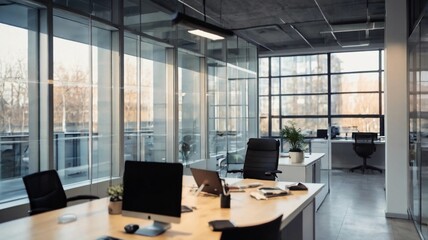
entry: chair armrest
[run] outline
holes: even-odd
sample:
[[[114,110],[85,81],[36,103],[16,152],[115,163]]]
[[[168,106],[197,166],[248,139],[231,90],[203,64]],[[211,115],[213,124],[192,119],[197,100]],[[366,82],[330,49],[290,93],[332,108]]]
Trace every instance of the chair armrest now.
[[[240,169],[236,170],[229,170],[226,172],[231,173],[243,173],[243,169]]]
[[[77,196],[72,197],[68,198],[67,197],[67,202],[71,201],[82,200],[92,200],[99,199],[99,197],[98,196],[88,195],[79,195]]]
[[[49,211],[54,210],[55,209],[49,208],[34,208],[36,209],[32,209],[28,211],[28,213],[30,216],[38,214]]]
[[[283,173],[282,172],[281,170],[274,170],[270,171],[266,171],[265,174],[267,176],[275,176],[275,178],[277,178],[277,174],[279,173]]]

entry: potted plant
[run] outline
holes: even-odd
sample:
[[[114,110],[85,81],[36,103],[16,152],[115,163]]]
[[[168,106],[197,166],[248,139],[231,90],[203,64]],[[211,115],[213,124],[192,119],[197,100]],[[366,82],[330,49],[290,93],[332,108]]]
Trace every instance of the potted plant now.
[[[123,189],[123,185],[121,184],[117,184],[119,185],[115,185],[109,186],[107,192],[110,197],[109,208],[108,206],[109,214],[121,214],[122,208]]]
[[[301,129],[300,128],[296,128],[296,123],[292,121],[289,121],[289,125],[285,125],[281,131],[281,137],[285,139],[290,145],[289,153],[291,162],[294,163],[298,163],[303,162],[304,156],[303,149],[304,137],[301,133]]]

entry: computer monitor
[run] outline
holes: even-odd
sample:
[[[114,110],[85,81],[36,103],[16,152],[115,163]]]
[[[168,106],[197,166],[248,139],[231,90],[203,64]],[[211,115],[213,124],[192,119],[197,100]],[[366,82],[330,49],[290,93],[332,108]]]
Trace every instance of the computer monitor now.
[[[202,169],[191,168],[191,171],[197,185],[199,189],[200,188],[202,187],[201,191],[207,193],[216,195],[220,195],[222,192],[223,188],[221,180],[217,171],[213,171]]]
[[[378,133],[374,132],[352,132],[352,139],[355,139],[355,134],[360,133],[364,133],[368,135],[371,134],[369,135],[373,135],[374,140],[377,140],[378,138]]]
[[[153,225],[138,229],[136,234],[148,236],[155,236],[162,233],[171,227],[170,223],[180,223],[181,214],[182,180],[183,171],[183,167],[181,163],[140,162],[138,161],[125,161],[125,168],[123,180],[124,191],[123,196],[122,215],[125,216],[154,220]]]
[[[326,129],[317,129],[317,138],[322,138],[327,139],[328,137],[328,130]]]

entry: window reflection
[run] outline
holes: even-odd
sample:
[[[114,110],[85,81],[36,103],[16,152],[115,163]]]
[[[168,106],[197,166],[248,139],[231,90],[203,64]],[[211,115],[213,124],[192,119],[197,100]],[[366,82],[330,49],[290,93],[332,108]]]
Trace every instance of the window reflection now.
[[[201,113],[200,92],[201,88],[200,61],[199,57],[179,51],[178,54],[178,84],[179,132],[179,154],[178,158],[184,163],[190,162],[201,159],[200,145],[201,141],[200,117]]]
[[[124,74],[125,78],[124,83],[124,159],[127,160],[150,161],[166,161],[166,110],[167,106],[166,99],[166,48],[146,42],[134,35],[129,34],[125,39]]]

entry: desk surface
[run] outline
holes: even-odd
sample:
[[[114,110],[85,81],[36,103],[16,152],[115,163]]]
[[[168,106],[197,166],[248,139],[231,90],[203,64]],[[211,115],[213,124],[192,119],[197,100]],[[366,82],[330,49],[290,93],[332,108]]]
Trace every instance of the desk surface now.
[[[221,233],[211,231],[208,225],[208,221],[220,219],[229,219],[237,226],[251,225],[269,221],[283,213],[282,228],[286,225],[310,203],[321,189],[324,184],[307,184],[309,191],[293,191],[290,195],[258,201],[250,197],[249,193],[250,189],[242,193],[232,193],[231,209],[220,209],[220,198],[211,196],[195,196],[190,193],[191,187],[194,183],[193,178],[188,176],[183,176],[183,195],[182,204],[198,207],[193,212],[181,214],[181,224],[173,224],[170,229],[155,239],[219,239]],[[108,235],[124,239],[154,239],[148,237],[123,233],[123,228],[126,224],[135,223],[141,226],[148,225],[153,222],[140,219],[108,214],[108,198],[104,198],[53,211],[0,224],[1,239],[58,239],[62,240],[71,239],[96,239],[101,236]],[[65,224],[58,224],[57,220],[59,216],[68,213],[77,214],[77,221]],[[279,182],[244,179],[238,184],[246,184],[257,181],[262,183],[266,186],[284,186],[287,182]]]
[[[304,159],[302,163],[292,163],[290,158],[286,156],[280,156],[279,159],[279,165],[290,166],[298,166],[305,167],[315,163],[316,161],[321,159],[325,154],[323,153],[318,153],[306,154],[305,152],[305,156]]]
[[[355,141],[356,140],[350,138],[348,139],[334,139],[330,140],[332,144],[333,143],[354,143]],[[329,140],[323,139],[314,139],[310,141],[314,142],[326,142]],[[377,144],[385,144],[385,140],[375,140],[374,143]]]

